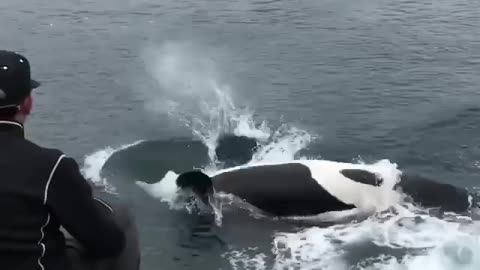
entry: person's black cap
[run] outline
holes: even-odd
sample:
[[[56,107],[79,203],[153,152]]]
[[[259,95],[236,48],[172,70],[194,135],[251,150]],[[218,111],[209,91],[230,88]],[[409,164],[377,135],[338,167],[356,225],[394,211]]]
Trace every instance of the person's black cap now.
[[[0,109],[14,107],[18,106],[30,94],[32,90],[40,86],[40,83],[32,79],[31,78],[30,64],[26,57],[12,51],[0,50]]]

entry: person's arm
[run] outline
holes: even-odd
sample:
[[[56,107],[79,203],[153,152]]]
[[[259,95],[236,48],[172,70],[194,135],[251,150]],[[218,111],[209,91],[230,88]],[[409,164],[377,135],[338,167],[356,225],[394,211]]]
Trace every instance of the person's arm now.
[[[48,186],[47,199],[46,203],[52,213],[59,221],[62,226],[78,241],[84,246],[88,254],[97,258],[101,258],[118,255],[125,246],[125,236],[119,225],[115,223],[112,216],[103,214],[93,196],[91,187],[81,174],[77,164],[72,158],[64,157],[59,163]]]

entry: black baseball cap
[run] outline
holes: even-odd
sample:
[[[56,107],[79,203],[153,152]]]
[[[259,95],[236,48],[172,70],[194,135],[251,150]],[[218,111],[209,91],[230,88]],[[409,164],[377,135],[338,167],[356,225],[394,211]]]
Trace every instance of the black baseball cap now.
[[[30,64],[26,57],[20,54],[10,51],[0,50],[0,109],[15,107],[19,105],[30,94],[32,90],[40,86],[39,82],[31,78]]]

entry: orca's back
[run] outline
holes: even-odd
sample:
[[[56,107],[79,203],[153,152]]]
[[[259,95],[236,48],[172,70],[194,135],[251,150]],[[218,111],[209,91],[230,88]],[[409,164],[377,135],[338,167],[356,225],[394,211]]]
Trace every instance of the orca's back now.
[[[351,205],[348,205],[340,201],[329,193],[313,179],[310,171],[307,166],[297,163],[289,163],[285,164],[265,165],[259,166],[245,167],[235,170],[222,173],[212,177],[215,190],[232,194],[244,200],[258,208],[275,215],[282,216],[299,215],[314,215],[331,211],[339,211],[355,208]]]

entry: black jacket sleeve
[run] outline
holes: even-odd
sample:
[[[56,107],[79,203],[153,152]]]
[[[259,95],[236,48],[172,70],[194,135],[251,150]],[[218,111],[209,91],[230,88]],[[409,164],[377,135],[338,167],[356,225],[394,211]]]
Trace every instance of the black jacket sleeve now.
[[[125,246],[125,235],[119,226],[114,220],[112,215],[104,215],[105,211],[101,211],[93,196],[92,188],[80,173],[79,168],[75,160],[71,158],[64,157],[59,163],[49,184],[47,196],[47,205],[52,213],[59,221],[62,226],[78,241],[83,245],[90,256],[97,258],[101,258],[118,255]]]

